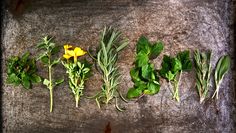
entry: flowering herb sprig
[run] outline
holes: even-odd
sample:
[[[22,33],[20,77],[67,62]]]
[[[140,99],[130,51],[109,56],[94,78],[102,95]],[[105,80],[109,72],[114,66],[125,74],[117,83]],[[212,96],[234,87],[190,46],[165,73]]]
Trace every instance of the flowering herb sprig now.
[[[50,112],[52,112],[53,108],[53,88],[58,85],[62,83],[64,80],[65,79],[53,80],[52,77],[52,67],[53,67],[60,62],[60,58],[54,59],[53,60],[53,55],[54,55],[59,52],[59,48],[54,45],[56,44],[52,42],[52,38],[50,38],[46,36],[47,37],[44,37],[41,43],[39,43],[37,47],[38,49],[43,51],[40,55],[37,60],[41,60],[41,61],[44,65],[48,67],[48,79],[45,78],[43,82],[44,85],[46,85],[50,92]]]
[[[63,56],[66,60],[67,61],[62,61],[62,63],[66,69],[66,73],[68,74],[69,82],[69,86],[71,90],[74,95],[76,104],[76,107],[78,107],[79,102],[80,98],[83,94],[85,80],[89,79],[88,78],[91,66],[86,60],[82,61],[80,61],[79,62],[78,57],[82,56],[86,54],[86,52],[79,47],[76,47],[73,49],[72,50],[73,46],[67,44],[65,45],[64,46],[65,53]]]

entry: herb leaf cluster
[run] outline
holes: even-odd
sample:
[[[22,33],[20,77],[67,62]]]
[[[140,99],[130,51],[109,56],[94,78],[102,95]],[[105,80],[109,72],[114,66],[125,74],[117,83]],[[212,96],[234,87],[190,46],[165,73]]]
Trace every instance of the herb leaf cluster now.
[[[160,54],[164,47],[162,42],[158,41],[160,42],[150,43],[149,41],[146,37],[142,36],[141,36],[138,41],[137,45],[136,46],[136,55],[137,53],[135,60],[135,67],[131,69],[130,73],[133,83],[134,81],[134,86],[128,90],[127,97],[128,98],[130,99],[138,97],[145,94],[149,95],[153,95],[159,92],[160,88],[159,79],[159,77],[156,70],[155,70],[154,66],[150,61],[150,59],[154,59]]]
[[[176,57],[171,57],[167,55],[164,55],[163,61],[161,65],[162,67],[159,71],[160,75],[164,78],[168,80],[168,82],[173,84],[174,88],[172,91],[173,98],[179,101],[179,83],[181,79],[182,72],[185,71],[191,70],[192,66],[192,63],[190,59],[190,51],[186,50],[185,51],[178,53]]]
[[[6,82],[13,85],[17,86],[21,84],[25,89],[30,89],[32,85],[32,83],[37,83],[41,82],[41,78],[36,73],[37,69],[36,66],[36,62],[34,58],[30,58],[30,54],[29,52],[25,52],[21,57],[15,56],[10,57],[7,61],[7,78]]]

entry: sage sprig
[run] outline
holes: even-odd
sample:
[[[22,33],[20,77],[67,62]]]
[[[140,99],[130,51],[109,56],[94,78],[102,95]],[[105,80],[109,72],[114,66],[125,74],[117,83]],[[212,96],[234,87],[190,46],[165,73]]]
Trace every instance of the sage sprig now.
[[[64,79],[54,80],[52,78],[52,68],[57,64],[60,62],[60,58],[54,58],[54,55],[59,52],[59,47],[56,46],[55,43],[52,42],[52,38],[50,38],[46,36],[42,40],[42,42],[37,45],[37,48],[43,52],[39,55],[39,56],[37,60],[41,60],[41,61],[48,69],[48,79],[46,78],[44,79],[43,84],[46,85],[50,92],[50,112],[52,112],[53,108],[53,91],[54,87],[60,84],[64,81]]]
[[[6,83],[15,85],[16,86],[20,85],[20,84],[26,89],[30,89],[32,85],[32,83],[37,83],[41,82],[41,77],[36,74],[37,69],[36,66],[36,62],[34,58],[30,58],[30,54],[29,52],[25,52],[21,57],[17,56],[12,56],[8,59],[7,60],[7,65],[6,63],[7,69],[7,76]]]
[[[112,28],[104,28],[101,38],[100,45],[97,52],[96,56],[92,56],[95,60],[99,71],[102,75],[103,84],[101,88],[101,91],[94,96],[96,100],[98,106],[100,109],[100,103],[102,103],[109,104],[115,97],[116,102],[115,106],[119,111],[123,110],[119,108],[117,104],[117,99],[119,95],[123,98],[120,94],[118,90],[118,86],[119,82],[121,76],[120,76],[117,64],[116,65],[118,58],[118,52],[119,52],[128,45],[128,41],[126,40],[121,40],[120,35],[121,37],[121,32],[117,31]]]
[[[218,62],[216,66],[215,73],[214,72],[214,77],[216,88],[216,89],[212,97],[212,98],[216,97],[216,99],[218,99],[218,95],[220,87],[220,85],[225,75],[230,68],[230,57],[227,55],[225,55],[221,57]]]
[[[76,104],[76,107],[78,107],[79,102],[80,98],[83,94],[83,91],[85,86],[85,82],[88,78],[89,77],[89,73],[91,70],[91,66],[86,60],[82,61],[79,61],[77,58],[87,53],[81,49],[82,48],[77,47],[72,50],[72,46],[67,44],[68,45],[64,45],[65,54],[63,56],[66,60],[67,61],[62,61],[62,63],[66,69],[66,73],[68,74],[69,82],[69,86],[71,90],[74,95]],[[74,59],[72,60],[71,61],[71,56]]]
[[[211,62],[210,64],[211,56],[211,51],[203,53],[205,52],[200,53],[199,50],[196,50],[194,54],[194,59],[196,74],[196,85],[197,89],[200,99],[200,103],[202,103],[205,99],[207,96],[209,90],[210,76],[212,71]]]

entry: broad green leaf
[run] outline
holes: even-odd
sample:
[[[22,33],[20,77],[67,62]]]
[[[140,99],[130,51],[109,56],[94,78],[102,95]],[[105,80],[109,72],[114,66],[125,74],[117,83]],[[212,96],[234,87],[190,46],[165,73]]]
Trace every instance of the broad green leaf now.
[[[177,54],[177,58],[181,61],[182,66],[182,70],[185,71],[192,69],[192,63],[190,59],[190,51],[188,50],[186,50]]]
[[[23,87],[26,89],[30,89],[30,77],[29,76],[25,74],[21,74],[22,82]]]
[[[170,81],[174,80],[174,79],[176,75],[174,74],[170,71],[169,71],[165,74],[165,78],[169,79],[167,80]]]
[[[49,86],[50,82],[48,79],[44,79],[43,84],[47,86]]]
[[[151,45],[147,38],[143,36],[141,36],[138,41],[137,45],[135,46],[137,46],[136,51],[137,54],[141,52],[142,50],[145,54],[149,54],[151,51]]]
[[[143,88],[139,87],[137,88],[130,88],[127,94],[127,98],[130,99],[135,98],[141,95],[143,90]]]
[[[215,73],[215,79],[216,83],[219,83],[223,78],[227,71],[229,70],[230,66],[230,57],[227,55],[223,56],[219,59],[219,60],[216,66]]]
[[[152,63],[151,65],[149,62],[149,64],[142,66],[141,71],[143,79],[144,78],[148,80],[151,79],[152,73],[154,71],[154,67]]]
[[[153,45],[151,49],[151,53],[149,57],[151,58],[149,59],[154,59],[161,53],[164,48],[164,46],[162,42],[158,42],[154,44]]]
[[[136,62],[135,60],[137,67],[141,67],[147,64],[148,64],[149,59],[147,54],[143,53],[145,52],[141,52],[137,54],[139,55],[136,56]]]
[[[171,57],[166,55],[164,55],[163,60],[161,66],[162,66],[161,70],[159,70],[160,75],[165,78],[166,78],[166,72],[167,74],[169,70],[170,72],[171,66]]]

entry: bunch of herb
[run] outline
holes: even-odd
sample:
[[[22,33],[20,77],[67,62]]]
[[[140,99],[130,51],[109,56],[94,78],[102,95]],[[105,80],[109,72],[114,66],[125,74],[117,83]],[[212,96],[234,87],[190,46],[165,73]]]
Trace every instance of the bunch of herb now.
[[[127,98],[131,99],[134,98],[145,95],[145,94],[149,95],[153,95],[159,92],[160,88],[159,79],[159,77],[156,70],[155,71],[154,66],[151,62],[150,64],[150,59],[154,59],[160,54],[164,47],[162,42],[160,42],[160,41],[153,44],[151,44],[147,38],[143,36],[141,36],[138,41],[138,42],[136,46],[136,55],[137,53],[135,60],[135,67],[131,69],[130,73],[133,83],[134,81],[134,86],[131,88],[129,90],[127,94]]]
[[[77,58],[86,54],[87,53],[80,48],[78,47],[73,48],[75,49],[73,50],[71,45],[64,45],[65,54],[63,56],[66,60],[67,61],[62,61],[62,63],[66,69],[66,73],[68,74],[69,82],[69,86],[71,90],[74,95],[76,104],[76,107],[78,107],[79,102],[80,98],[83,94],[83,92],[85,85],[85,80],[87,80],[89,76],[89,73],[91,69],[91,65],[85,60],[83,61],[79,61]],[[71,59],[72,58],[74,59]]]
[[[109,104],[115,97],[116,102],[115,107],[120,111],[122,111],[122,109],[118,107],[117,103],[117,99],[119,95],[120,95],[123,100],[125,100],[121,95],[118,90],[118,86],[120,78],[120,75],[118,71],[117,61],[118,59],[118,52],[119,52],[128,45],[128,41],[126,40],[122,40],[121,37],[121,32],[117,31],[114,29],[110,27],[111,28],[104,28],[101,38],[100,42],[100,46],[98,47],[96,56],[93,56],[90,54],[92,58],[96,61],[96,65],[98,70],[102,75],[103,84],[101,88],[101,91],[94,96],[96,100],[98,106],[100,109],[100,102],[102,103]]]
[[[212,71],[211,62],[210,64],[211,56],[211,52],[201,53],[200,54],[199,50],[196,50],[194,54],[194,59],[196,74],[196,85],[198,93],[200,97],[200,103],[202,103],[205,99],[207,96],[209,88],[210,76]]]
[[[60,62],[60,58],[56,58],[55,55],[55,54],[59,52],[59,47],[56,46],[55,43],[52,42],[52,38],[50,38],[46,36],[42,40],[42,42],[37,45],[37,48],[43,52],[39,55],[39,56],[37,60],[41,60],[41,61],[48,69],[48,79],[46,78],[44,79],[43,84],[46,85],[50,92],[50,112],[52,112],[53,108],[53,91],[54,87],[60,84],[64,81],[64,79],[54,80],[52,78],[52,68],[57,64]]]
[[[183,71],[187,71],[191,69],[192,68],[192,64],[190,58],[190,52],[188,51],[184,51],[179,53],[178,53],[176,57],[172,57],[165,55],[164,56],[162,64],[162,67],[160,71],[159,72],[162,77],[167,79],[170,87],[171,87],[171,83],[173,87],[174,85],[173,90],[171,90],[174,100],[175,98],[179,103],[179,83],[181,79],[181,76]]]
[[[7,77],[6,81],[8,84],[12,84],[16,86],[20,85],[20,84],[26,89],[30,89],[32,85],[32,83],[37,83],[41,82],[41,78],[36,73],[37,69],[36,66],[36,62],[34,58],[30,58],[30,54],[29,52],[25,52],[21,57],[15,56],[10,57],[7,61]]]
[[[216,89],[212,97],[213,99],[215,96],[217,100],[218,98],[218,92],[219,94],[220,85],[224,77],[224,76],[230,68],[230,57],[227,55],[225,55],[221,57],[218,62],[216,66],[214,77],[216,88]]]

